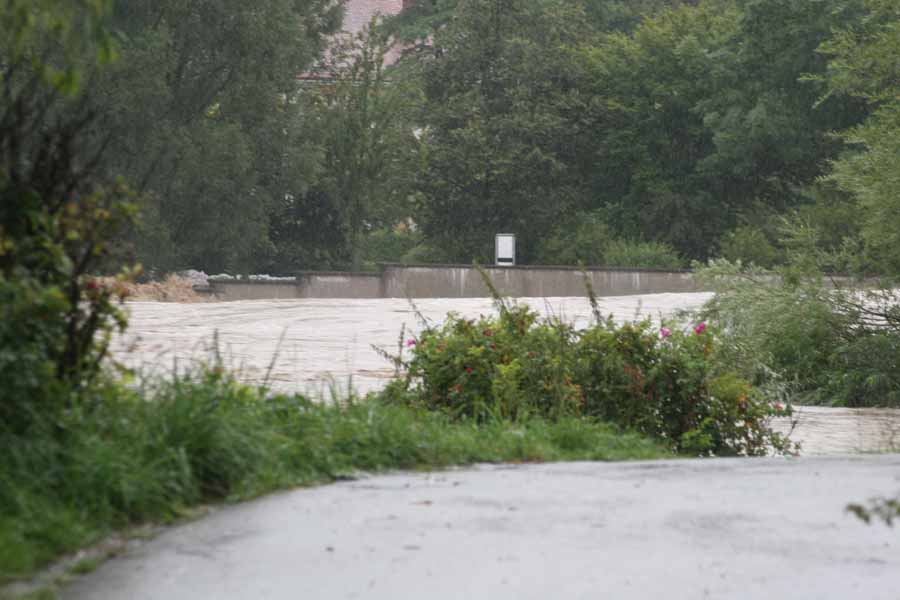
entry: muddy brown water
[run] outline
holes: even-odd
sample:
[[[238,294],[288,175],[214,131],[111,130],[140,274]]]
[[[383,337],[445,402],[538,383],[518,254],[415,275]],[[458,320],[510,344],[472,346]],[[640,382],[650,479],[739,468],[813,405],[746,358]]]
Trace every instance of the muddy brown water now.
[[[396,353],[403,329],[403,341],[414,338],[422,328],[420,316],[437,325],[452,311],[470,318],[494,313],[490,299],[470,298],[466,299],[417,299],[415,309],[404,299],[307,299],[190,304],[145,302],[129,302],[130,324],[128,332],[114,341],[114,358],[146,375],[165,375],[219,355],[227,368],[237,371],[243,381],[257,384],[266,382],[277,391],[300,392],[325,397],[345,397],[350,387],[360,394],[382,388],[394,374],[393,368],[372,346]],[[797,407],[791,438],[801,443],[803,454],[838,454],[900,450],[900,410]],[[600,298],[600,308],[620,322],[647,316],[657,322],[674,315],[679,310],[697,308],[712,296],[707,293],[682,293]],[[585,298],[520,299],[544,315],[561,317],[578,326],[588,323],[592,311]],[[791,424],[786,419],[774,424],[781,431],[791,431]]]

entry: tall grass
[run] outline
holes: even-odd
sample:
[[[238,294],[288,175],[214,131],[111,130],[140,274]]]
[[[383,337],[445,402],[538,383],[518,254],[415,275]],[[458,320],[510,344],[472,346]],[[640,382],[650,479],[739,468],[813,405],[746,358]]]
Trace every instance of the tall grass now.
[[[721,361],[724,366],[737,371],[758,386],[765,386],[800,404],[818,404],[854,407],[900,407],[900,293],[892,287],[865,289],[846,287],[816,271],[799,270],[795,265],[771,271],[720,260],[698,271],[698,276],[715,289],[716,294],[702,309],[700,316],[716,324],[723,331]]]
[[[38,422],[24,435],[0,434],[0,578],[0,582],[28,574],[62,553],[84,546],[118,528],[147,521],[167,521],[181,515],[186,507],[207,501],[245,499],[273,489],[327,482],[363,471],[434,468],[483,462],[516,461],[649,459],[668,455],[659,445],[632,434],[623,434],[606,425],[579,419],[563,419],[557,422],[493,423],[450,422],[447,417],[398,406],[384,406],[375,399],[354,401],[344,405],[314,403],[301,396],[273,396],[240,384],[219,369],[203,369],[191,374],[182,374],[137,391],[109,383],[92,391],[87,401],[51,422]]]

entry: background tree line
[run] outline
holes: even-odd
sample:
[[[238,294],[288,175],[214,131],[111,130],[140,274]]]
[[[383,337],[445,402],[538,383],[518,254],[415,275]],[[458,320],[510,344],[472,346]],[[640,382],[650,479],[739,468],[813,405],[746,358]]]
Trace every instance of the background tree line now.
[[[120,61],[90,81],[92,106],[102,116],[94,137],[111,145],[105,169],[124,177],[139,190],[144,223],[127,237],[135,257],[148,268],[286,272],[306,268],[363,268],[377,260],[462,261],[490,259],[494,232],[517,232],[523,262],[673,266],[720,255],[768,266],[787,260],[797,228],[815,230],[820,247],[854,252],[834,268],[897,269],[894,215],[897,144],[897,8],[886,0],[582,0],[428,0],[353,39],[337,36],[342,8],[325,0],[275,0],[266,3],[118,0],[112,17]],[[398,39],[407,49],[398,64],[385,68],[383,55]]]

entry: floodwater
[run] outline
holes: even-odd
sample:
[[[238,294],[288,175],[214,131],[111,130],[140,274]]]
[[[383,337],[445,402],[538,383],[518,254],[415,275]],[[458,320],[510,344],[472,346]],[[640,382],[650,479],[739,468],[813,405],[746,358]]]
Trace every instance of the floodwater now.
[[[412,306],[406,299],[304,299],[184,304],[148,302],[129,302],[130,326],[127,333],[114,341],[114,358],[146,375],[165,375],[199,361],[211,361],[215,351],[227,368],[237,371],[244,382],[260,384],[266,382],[273,390],[304,393],[325,397],[346,397],[350,388],[361,394],[382,388],[394,374],[393,366],[372,347],[396,354],[400,344],[413,337],[423,328],[421,318],[438,325],[450,310],[468,318],[494,313],[490,298],[420,299]],[[880,452],[900,447],[900,411],[800,407],[795,415],[791,439],[801,442],[803,454],[839,454],[853,452]],[[682,310],[698,309],[712,295],[708,293],[681,293],[599,298],[602,311],[620,322],[646,317],[658,322]],[[518,299],[546,316],[560,317],[578,326],[588,323],[592,311],[586,298],[572,298]],[[789,431],[792,424],[784,420],[776,425],[779,430]]]

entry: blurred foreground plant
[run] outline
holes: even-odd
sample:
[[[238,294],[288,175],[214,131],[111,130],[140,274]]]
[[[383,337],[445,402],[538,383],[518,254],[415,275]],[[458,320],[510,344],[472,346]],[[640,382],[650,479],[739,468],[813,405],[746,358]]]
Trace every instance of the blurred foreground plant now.
[[[102,285],[94,277],[117,232],[134,217],[124,186],[106,181],[96,172],[104,142],[90,139],[86,130],[94,117],[81,107],[82,65],[107,62],[115,52],[103,28],[110,2],[46,0],[31,2],[13,0],[0,7],[0,208],[0,425],[19,431],[26,429],[38,415],[71,406],[75,396],[97,378],[112,330],[126,325],[124,315],[117,306],[125,288],[115,285]]]
[[[871,500],[866,506],[854,503],[847,506],[847,510],[868,524],[875,518],[881,520],[889,526],[893,526],[894,520],[900,518],[900,497],[896,498],[880,498]]]

